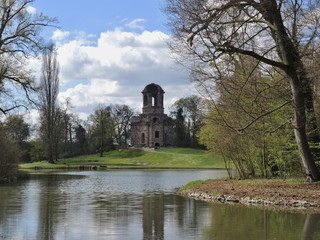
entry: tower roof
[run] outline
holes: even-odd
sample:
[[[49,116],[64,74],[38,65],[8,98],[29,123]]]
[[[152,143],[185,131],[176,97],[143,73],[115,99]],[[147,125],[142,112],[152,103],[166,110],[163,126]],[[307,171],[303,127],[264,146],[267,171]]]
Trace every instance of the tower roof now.
[[[150,83],[152,84],[148,84],[143,90],[142,93],[156,93],[161,92],[159,93],[164,93],[163,89],[158,85],[154,83]]]

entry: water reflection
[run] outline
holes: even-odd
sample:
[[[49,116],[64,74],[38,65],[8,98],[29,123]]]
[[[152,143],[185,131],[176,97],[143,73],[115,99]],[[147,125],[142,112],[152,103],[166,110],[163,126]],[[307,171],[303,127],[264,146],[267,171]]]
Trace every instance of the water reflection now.
[[[156,239],[160,240],[164,239],[164,209],[165,205],[164,201],[164,197],[163,193],[158,195],[150,196],[145,196],[144,195],[142,204],[143,212],[143,240]]]
[[[308,214],[306,217],[302,233],[301,240],[318,239],[320,239],[320,233],[319,229],[320,223],[320,214]]]
[[[272,210],[266,210],[254,208],[234,206],[216,205],[211,207],[211,215],[213,216],[211,226],[206,231],[206,238],[210,239],[213,235],[215,239],[223,239],[227,240],[236,239],[300,239],[302,228],[304,224],[306,215]]]
[[[21,215],[23,204],[23,196],[22,192],[23,186],[19,185],[15,186],[17,187],[11,188],[9,186],[7,191],[0,191],[1,194],[0,197],[0,239],[5,239],[5,236],[7,236],[11,234],[9,227],[12,223],[13,222],[15,223],[13,224],[18,224],[18,220],[14,220],[20,213]],[[12,205],[15,206],[15,210],[13,212],[12,210],[7,208],[8,205]]]
[[[146,240],[179,239],[201,239],[205,240],[214,239],[230,240],[235,239],[320,239],[320,214],[303,214],[266,210],[254,208],[215,204],[184,198],[173,194],[176,184],[182,185],[189,181],[194,179],[214,177],[213,171],[203,172],[199,171],[187,172],[172,171],[156,172],[129,171],[127,172],[96,172],[38,175],[23,183],[12,186],[0,186],[0,239],[42,239],[46,240],[61,239],[141,239]]]
[[[47,175],[39,181],[39,202],[37,211],[39,216],[38,217],[39,220],[37,232],[37,239],[41,239],[46,240],[55,239],[54,237],[57,230],[57,224],[59,221],[59,219],[65,219],[65,208],[67,199],[65,195],[61,193],[60,186],[61,182],[67,182],[71,179],[65,176],[53,175]]]

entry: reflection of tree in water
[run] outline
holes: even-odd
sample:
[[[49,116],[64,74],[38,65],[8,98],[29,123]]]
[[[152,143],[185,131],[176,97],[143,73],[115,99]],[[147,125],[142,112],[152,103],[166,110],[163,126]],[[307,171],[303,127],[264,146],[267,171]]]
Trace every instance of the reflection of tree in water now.
[[[26,198],[24,193],[22,189],[23,189],[25,183],[21,184],[20,182],[20,184],[2,185],[0,187],[0,194],[1,192],[0,201],[0,239],[9,239],[10,233],[11,235],[10,230],[6,224],[10,224],[11,219],[15,219],[18,218],[22,211],[23,204]],[[10,209],[8,209],[8,206],[10,206]]]
[[[306,240],[319,239],[320,229],[318,228],[320,221],[320,215],[316,214],[307,216],[303,214],[284,211],[280,211],[250,207],[234,206],[219,204],[213,204],[211,208],[212,221],[210,226],[205,229],[205,239],[218,239],[231,240],[235,239],[240,240],[263,239],[301,239]],[[319,236],[316,239],[315,236]]]
[[[74,176],[54,174],[50,175],[40,175],[40,184],[39,205],[39,219],[37,235],[38,239],[47,240],[51,240],[56,239],[55,236],[57,232],[58,227],[58,223],[66,221],[67,217],[66,216],[67,214],[65,206],[66,206],[68,198],[68,193],[61,193],[61,184],[68,184],[68,180],[72,180],[80,176]]]
[[[24,200],[24,198],[22,188],[24,187],[18,184],[13,184],[9,185],[1,185],[0,188],[1,189],[0,206],[1,211],[0,212],[0,221],[3,223],[8,216],[7,213],[7,207],[9,204],[9,202],[15,201],[15,211],[11,211],[16,214],[20,212],[21,210],[22,204]]]
[[[143,240],[158,240],[165,239],[165,232],[164,228],[165,224],[178,226],[180,235],[189,236],[195,236],[201,231],[203,222],[208,216],[208,212],[205,211],[207,203],[178,196],[173,194],[155,193],[150,192],[143,195],[126,194],[122,195],[114,195],[106,193],[100,193],[95,196],[94,197],[92,212],[94,213],[95,225],[100,227],[96,230],[101,232],[106,231],[110,233],[115,229],[115,227],[129,228],[132,224],[140,222],[139,216],[142,216],[142,222]]]
[[[176,225],[179,232],[179,236],[190,238],[190,236],[197,236],[201,234],[203,222],[206,222],[209,213],[206,210],[207,203],[175,195],[176,194],[169,194],[169,195],[161,193],[162,194],[148,194],[143,197],[143,240],[161,240],[166,238],[170,239],[170,236],[165,236],[165,225]]]
[[[305,223],[303,229],[301,236],[301,240],[305,240],[320,239],[320,228],[319,230],[320,222],[320,215],[318,214],[308,214],[306,217]]]
[[[134,195],[122,194],[122,195],[107,193],[97,193],[93,198],[93,206],[92,211],[94,215],[95,226],[99,227],[97,230],[102,232],[108,229],[112,232],[112,228],[119,227],[123,228],[127,227],[132,223],[131,218],[133,218],[136,213],[140,208],[138,206],[134,206],[131,203],[135,197]]]
[[[147,195],[143,197],[143,201],[142,205],[143,209],[143,239],[146,240],[160,240],[164,239],[164,194],[156,194],[154,195]]]
[[[60,202],[54,200],[57,196],[57,186],[55,186],[57,183],[57,179],[59,175],[48,175],[42,178],[40,187],[39,204],[39,211],[38,209],[39,216],[39,220],[38,231],[37,235],[39,239],[48,240],[54,239],[55,229],[55,223],[57,218],[58,218],[57,214],[60,212],[58,210]]]
[[[189,238],[192,236],[197,236],[202,230],[202,224],[206,221],[208,214],[206,210],[207,203],[190,199],[172,194],[148,194],[143,197],[143,240],[161,240],[166,238],[170,239],[170,236],[165,236],[165,225],[176,225],[179,232],[179,236],[185,236]]]
[[[164,239],[164,194],[155,194],[137,195],[133,194],[127,195],[128,194],[119,195],[105,194],[101,193],[94,197],[94,207],[92,210],[94,214],[95,226],[99,226],[97,230],[102,232],[107,230],[109,234],[113,232],[115,228],[127,228],[138,221],[140,216],[142,215],[142,220],[143,240],[149,240],[153,239],[159,240]]]
[[[200,215],[200,211],[199,207],[202,205],[202,201],[194,201],[196,200],[180,197],[179,196],[176,200],[178,219],[177,217],[178,223],[178,224],[181,228],[185,230],[189,230],[196,229],[198,225]]]

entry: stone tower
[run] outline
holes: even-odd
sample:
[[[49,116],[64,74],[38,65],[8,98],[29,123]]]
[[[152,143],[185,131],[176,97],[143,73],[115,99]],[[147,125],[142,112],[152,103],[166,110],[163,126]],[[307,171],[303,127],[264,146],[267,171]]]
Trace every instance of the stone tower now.
[[[132,117],[131,122],[131,142],[132,146],[137,147],[161,147],[172,146],[173,142],[173,120],[164,113],[164,105],[163,107],[164,93],[165,93],[161,87],[157,84],[151,83],[144,88],[142,92],[143,96],[143,100],[142,115]]]

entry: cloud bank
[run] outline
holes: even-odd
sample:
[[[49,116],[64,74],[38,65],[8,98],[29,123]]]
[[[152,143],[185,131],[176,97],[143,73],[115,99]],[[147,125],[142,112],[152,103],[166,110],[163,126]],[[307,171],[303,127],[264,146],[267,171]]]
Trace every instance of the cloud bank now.
[[[89,116],[99,104],[126,104],[140,111],[142,106],[142,96],[141,92],[146,85],[150,83],[156,83],[162,86],[165,92],[165,104],[166,112],[168,112],[168,108],[175,100],[192,94],[188,78],[187,72],[183,71],[181,67],[177,66],[172,58],[167,45],[170,36],[158,31],[143,31],[139,33],[123,31],[120,27],[113,30],[101,33],[99,37],[91,36],[81,32],[72,32],[57,30],[53,33],[52,39],[56,44],[58,48],[58,60],[60,64],[60,85],[61,85],[59,97],[60,102],[70,99],[73,107],[72,111],[78,113],[81,117]],[[143,23],[144,19],[139,19],[131,22],[131,27],[140,26],[139,24]]]

